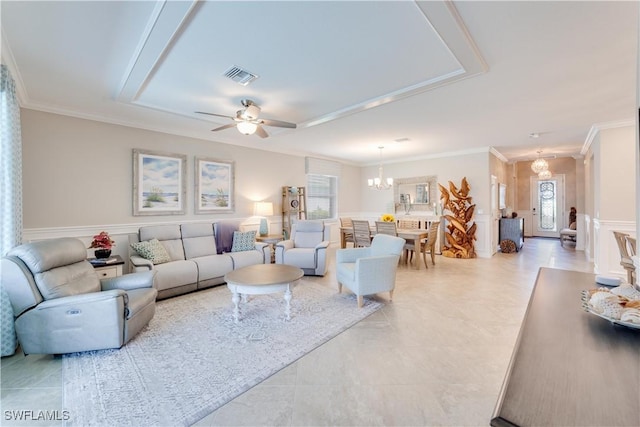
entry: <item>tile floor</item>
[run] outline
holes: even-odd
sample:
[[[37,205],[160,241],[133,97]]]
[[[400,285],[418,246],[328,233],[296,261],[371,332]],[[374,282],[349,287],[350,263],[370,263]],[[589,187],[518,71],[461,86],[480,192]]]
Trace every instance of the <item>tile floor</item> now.
[[[585,260],[584,253],[569,246],[561,247],[558,239],[526,239],[522,252],[514,254],[497,254],[490,259],[457,260],[437,256],[435,266],[418,270],[401,265],[398,271],[394,301],[373,315],[331,340],[198,422],[197,426],[239,425],[252,426],[378,426],[485,426],[489,424],[538,269],[542,266],[591,272],[594,266]],[[2,359],[0,425],[61,425],[62,422],[21,422],[8,419],[7,412],[14,409],[61,410],[61,359],[50,356],[17,354]],[[333,264],[324,278],[311,279],[336,289]]]

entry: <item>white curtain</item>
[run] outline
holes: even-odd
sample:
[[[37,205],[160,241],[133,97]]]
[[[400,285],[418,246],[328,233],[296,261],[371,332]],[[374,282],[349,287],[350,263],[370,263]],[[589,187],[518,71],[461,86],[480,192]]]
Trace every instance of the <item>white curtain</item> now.
[[[1,64],[0,83],[0,219],[1,223],[0,244],[0,256],[4,255],[12,248],[22,243],[22,154],[21,143],[20,110],[15,91],[15,83],[6,65]]]

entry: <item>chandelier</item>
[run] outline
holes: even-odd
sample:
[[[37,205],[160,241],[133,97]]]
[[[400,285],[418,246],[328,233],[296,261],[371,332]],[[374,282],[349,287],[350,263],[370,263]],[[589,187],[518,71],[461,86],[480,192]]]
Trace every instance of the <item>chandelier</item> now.
[[[368,179],[368,187],[373,188],[380,190],[387,190],[392,188],[393,184],[393,178],[389,178],[383,179],[382,154],[383,146],[379,146],[380,154],[380,161],[378,171],[378,177],[370,179]]]
[[[550,170],[546,169],[538,173],[538,178],[541,179],[550,179],[552,176],[552,174]]]
[[[548,165],[547,161],[540,157],[542,151],[537,151],[538,155],[538,158],[532,162],[531,167],[532,171],[535,173],[539,174],[544,171],[548,169]]]

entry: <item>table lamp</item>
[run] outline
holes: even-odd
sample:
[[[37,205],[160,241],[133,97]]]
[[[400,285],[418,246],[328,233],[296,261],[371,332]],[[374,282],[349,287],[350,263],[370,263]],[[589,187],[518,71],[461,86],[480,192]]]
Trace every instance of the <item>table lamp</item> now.
[[[254,215],[260,217],[259,236],[268,236],[268,224],[266,216],[273,216],[273,203],[269,202],[256,202],[254,208]]]

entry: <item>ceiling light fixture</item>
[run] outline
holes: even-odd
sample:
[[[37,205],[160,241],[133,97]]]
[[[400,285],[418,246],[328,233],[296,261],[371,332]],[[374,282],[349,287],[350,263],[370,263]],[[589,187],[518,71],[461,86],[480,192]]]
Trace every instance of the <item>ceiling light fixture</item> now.
[[[368,186],[375,189],[380,190],[387,190],[392,188],[393,184],[393,178],[389,178],[383,179],[382,154],[382,150],[385,146],[379,146],[380,154],[380,161],[378,171],[378,178],[368,179]]]
[[[543,180],[550,179],[552,176],[552,172],[547,169],[538,173],[538,178]]]
[[[257,129],[257,125],[254,123],[247,121],[242,121],[237,124],[237,128],[239,132],[245,135],[251,135],[255,133]]]
[[[531,167],[531,168],[533,172],[538,174],[543,171],[547,170],[549,166],[548,165],[547,161],[542,158],[541,155],[542,151],[537,151],[538,155],[538,158],[532,162]]]

